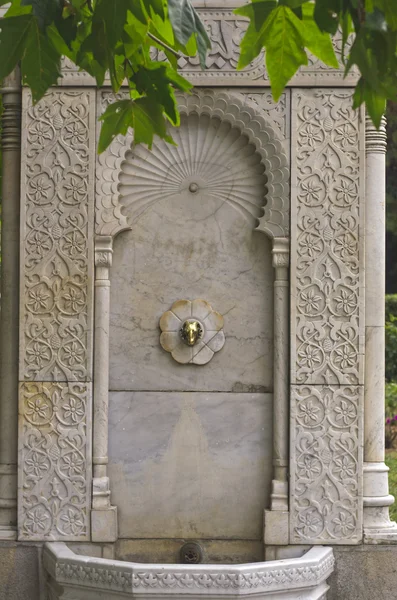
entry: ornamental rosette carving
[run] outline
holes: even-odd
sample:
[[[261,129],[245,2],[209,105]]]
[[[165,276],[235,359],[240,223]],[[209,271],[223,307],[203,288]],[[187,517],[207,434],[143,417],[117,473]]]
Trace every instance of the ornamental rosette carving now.
[[[80,383],[46,383],[26,382],[20,385],[20,422],[19,441],[20,459],[19,516],[18,523],[20,540],[89,540],[89,526],[91,455],[91,442],[87,432],[90,416],[90,384]]]
[[[21,338],[20,368],[22,380],[87,380],[90,376],[89,369],[91,304],[89,283],[93,268],[91,231],[89,222],[92,217],[92,166],[94,143],[92,132],[95,116],[91,112],[94,96],[93,91],[75,91],[67,90],[50,91],[36,106],[32,106],[29,93],[24,91],[25,105],[23,140],[22,197],[25,219],[21,261],[24,278],[23,303],[21,313],[24,333]]]

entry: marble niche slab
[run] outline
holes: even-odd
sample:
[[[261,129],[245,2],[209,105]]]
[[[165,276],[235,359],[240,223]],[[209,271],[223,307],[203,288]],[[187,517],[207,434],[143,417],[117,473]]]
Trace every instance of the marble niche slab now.
[[[136,392],[111,392],[109,406],[109,475],[111,480],[112,500],[118,507],[120,538],[154,538],[241,539],[260,540],[262,535],[263,507],[267,505],[271,478],[272,416],[272,394]]]

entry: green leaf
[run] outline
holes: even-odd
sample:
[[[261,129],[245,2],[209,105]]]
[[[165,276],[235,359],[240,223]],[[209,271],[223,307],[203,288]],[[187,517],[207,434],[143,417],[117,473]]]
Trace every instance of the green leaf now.
[[[384,14],[386,18],[388,26],[393,30],[397,30],[397,5],[395,0],[374,0],[374,5],[381,10]]]
[[[62,16],[62,5],[60,0],[21,0],[21,6],[32,6],[32,13],[37,19],[39,29],[44,33],[47,26],[49,26],[53,21]]]
[[[342,5],[341,0],[316,0],[314,7],[314,18],[320,30],[327,32],[334,36],[339,26],[339,15],[342,9]]]
[[[154,135],[157,135],[170,143],[173,143],[172,137],[167,134],[166,123],[160,106],[150,98],[139,98],[133,102],[133,116],[134,138],[135,143],[146,143],[151,148],[153,143]]]
[[[38,26],[37,19],[33,18],[27,40],[25,52],[21,63],[22,81],[30,87],[32,93],[33,101],[37,102],[42,98],[49,87],[56,84],[61,75],[60,70],[60,56],[49,39],[41,33]]]
[[[307,3],[302,6],[302,11],[304,30],[304,44],[311,52],[325,64],[335,68],[339,68],[339,64],[333,47],[332,40],[329,33],[320,30],[314,19],[314,4],[310,3]]]
[[[103,20],[104,32],[109,45],[113,47],[117,44],[120,39],[124,26],[127,20],[127,10],[129,7],[129,0],[97,0],[93,21],[93,26],[98,21]]]
[[[133,126],[133,107],[134,101],[130,99],[126,99],[124,100],[116,101],[108,106],[106,110],[99,119],[102,123],[98,145],[98,154],[102,153],[110,144],[118,134],[126,135],[128,128]]]
[[[276,7],[276,0],[265,0],[242,6],[234,11],[237,15],[250,18],[250,23],[240,44],[240,55],[237,69],[242,69],[249,65],[260,53],[265,43],[264,36],[266,29],[267,19],[272,10]]]
[[[379,128],[381,122],[381,118],[385,112],[386,108],[386,102],[387,98],[382,93],[375,89],[362,77],[361,77],[356,87],[353,97],[353,108],[358,108],[364,101],[368,113],[375,126]]]
[[[27,37],[28,37],[32,19],[32,15],[25,15],[18,17],[14,17],[4,18],[0,20],[0,54],[1,58],[0,65],[0,80],[9,74],[15,67],[22,57],[25,50]]]
[[[270,13],[263,36],[264,36],[266,53],[266,64],[268,71],[274,100],[278,101],[285,86],[301,65],[307,64],[307,56],[303,47],[303,27],[302,23],[295,15],[290,8],[283,6],[279,6]]]
[[[203,25],[198,15],[189,0],[168,0],[168,8],[169,16],[173,29],[176,38],[182,45],[186,45],[191,37],[195,36],[197,43],[197,48],[202,68],[204,69],[207,50],[211,47],[210,41]]]

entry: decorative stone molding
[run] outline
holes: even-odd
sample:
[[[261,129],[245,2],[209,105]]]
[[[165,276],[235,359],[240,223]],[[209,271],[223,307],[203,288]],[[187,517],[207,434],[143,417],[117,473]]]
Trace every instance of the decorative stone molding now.
[[[284,600],[316,600],[325,599],[328,587],[326,581],[334,569],[334,560],[331,548],[323,547],[313,548],[301,558],[233,566],[229,565],[150,565],[98,559],[76,555],[63,543],[45,544],[43,556],[44,567],[50,577],[49,583],[56,582],[66,594],[69,588],[78,589],[79,598],[91,598],[90,590],[105,593],[108,600],[139,595],[139,597],[162,598],[169,595],[180,599],[190,596],[216,599],[226,597],[233,599],[242,596],[258,596]],[[61,595],[55,598],[69,597]]]
[[[223,91],[203,90],[195,90],[191,95],[178,94],[179,108],[182,115],[194,114],[217,118],[243,134],[255,148],[265,169],[267,195],[263,215],[259,212],[247,201],[235,194],[228,194],[226,184],[225,199],[237,203],[238,208],[257,220],[257,228],[270,237],[289,237],[289,181],[288,158],[278,136],[267,123],[265,111],[261,111],[241,94],[227,93]],[[114,235],[128,228],[128,223],[122,214],[123,194],[134,194],[127,187],[119,186],[119,175],[122,163],[132,144],[132,135],[126,137],[118,136],[104,153],[99,155],[97,165],[97,194],[96,231],[98,235]],[[150,152],[143,147],[139,147],[130,151],[132,159],[136,157],[142,161],[148,161],[150,177],[154,177],[152,189],[145,199],[139,194],[139,203],[135,205],[138,212],[142,210],[146,203],[150,204],[158,191],[156,185],[157,177],[160,185],[163,180],[156,172],[156,168],[151,169],[150,163],[156,155],[156,143]],[[175,149],[160,140],[158,143],[162,150],[164,145],[171,160],[179,146]],[[187,179],[180,174],[177,178],[179,183],[168,182],[168,185],[182,185]],[[111,97],[109,92],[102,92],[102,106],[108,102]],[[221,181],[218,185],[221,194]],[[134,195],[129,202],[134,202]]]
[[[198,299],[193,301],[185,300],[175,302],[169,311],[165,312],[160,319],[160,328],[162,332],[160,336],[160,344],[167,352],[171,352],[172,358],[182,364],[189,364],[204,365],[212,359],[215,353],[221,350],[225,342],[225,336],[223,330],[223,316],[212,309],[211,305],[203,300]],[[199,337],[195,343],[187,345],[183,339],[181,334],[184,323],[193,321],[199,323]]]
[[[362,452],[364,319],[363,302],[363,207],[364,143],[360,115],[351,108],[352,90],[315,90],[294,90],[292,98],[292,178],[293,200],[291,246],[291,397],[291,440],[290,541],[294,543],[358,543],[362,536]]]
[[[91,419],[91,384],[77,382],[71,383],[25,382],[20,384],[19,471],[18,536],[20,540],[89,540],[89,520],[91,477],[91,440],[89,435]]]

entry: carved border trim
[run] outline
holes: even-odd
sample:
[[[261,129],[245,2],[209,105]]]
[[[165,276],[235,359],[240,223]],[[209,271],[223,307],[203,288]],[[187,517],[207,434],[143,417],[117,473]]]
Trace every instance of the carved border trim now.
[[[285,560],[281,566],[278,561],[241,565],[235,567],[227,566],[200,565],[196,567],[179,565],[153,565],[121,562],[76,555],[62,543],[47,543],[44,548],[43,561],[45,570],[60,584],[94,588],[98,590],[105,589],[119,590],[129,595],[141,594],[148,595],[178,594],[201,595],[228,593],[234,596],[263,593],[267,595],[279,590],[288,590],[323,585],[334,569],[334,559],[332,549],[328,547],[314,548],[301,558]]]
[[[266,204],[263,215],[257,228],[271,238],[289,236],[289,181],[290,177],[286,152],[274,129],[267,122],[265,114],[261,114],[257,107],[241,94],[212,90],[196,90],[191,94],[178,94],[179,109],[182,114],[196,113],[217,117],[239,129],[255,146],[262,159],[268,180],[267,185]],[[96,234],[113,236],[129,228],[128,222],[122,211],[118,189],[120,166],[133,142],[133,136],[130,132],[127,136],[117,136],[105,152],[98,156],[96,172]],[[103,92],[99,96],[99,103],[102,97]]]

